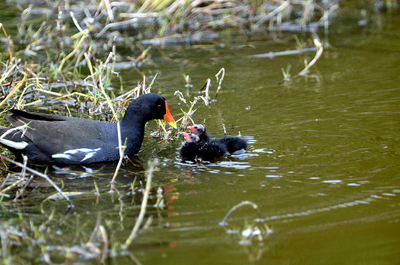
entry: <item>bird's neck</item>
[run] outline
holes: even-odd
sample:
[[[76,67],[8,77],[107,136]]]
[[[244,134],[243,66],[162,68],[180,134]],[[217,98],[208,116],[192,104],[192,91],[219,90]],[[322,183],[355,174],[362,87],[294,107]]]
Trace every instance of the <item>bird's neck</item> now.
[[[133,154],[135,154],[140,150],[144,137],[144,124],[146,123],[133,122],[131,119],[127,124],[123,125],[124,120],[122,120],[120,124],[121,140],[121,142],[122,146],[126,145],[125,154],[125,155],[129,156]]]
[[[144,129],[146,124],[149,120],[148,117],[141,115],[140,107],[137,106],[134,101],[128,108],[123,118],[120,123],[122,146],[127,138],[127,148],[125,152],[126,155],[130,155],[132,153],[137,153],[140,148],[142,142],[144,137]]]
[[[140,127],[144,127],[146,123],[149,119],[142,111],[139,103],[137,98],[136,100],[131,103],[127,109],[123,118],[121,121],[121,126],[125,128],[131,128],[135,130]]]

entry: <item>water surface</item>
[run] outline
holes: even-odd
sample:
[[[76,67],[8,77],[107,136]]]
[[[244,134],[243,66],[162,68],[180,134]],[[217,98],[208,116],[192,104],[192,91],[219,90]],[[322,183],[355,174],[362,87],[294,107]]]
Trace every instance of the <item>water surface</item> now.
[[[154,174],[153,195],[158,187],[163,187],[166,207],[162,209],[149,207],[148,214],[154,217],[151,228],[142,235],[128,255],[120,255],[108,261],[117,264],[130,264],[136,260],[143,264],[364,264],[396,264],[400,257],[400,193],[399,176],[400,110],[399,17],[387,17],[385,24],[331,29],[324,53],[308,76],[295,78],[285,83],[280,69],[290,64],[292,76],[301,71],[304,59],[311,61],[315,53],[269,59],[256,59],[249,56],[256,54],[294,49],[296,42],[288,35],[284,35],[285,42],[278,44],[272,42],[265,36],[256,33],[247,47],[244,36],[233,34],[219,40],[217,44],[201,48],[183,47],[171,47],[161,52],[153,51],[154,66],[145,66],[142,70],[148,75],[159,73],[153,92],[160,92],[167,98],[171,113],[178,119],[182,109],[188,109],[172,94],[177,90],[187,93],[182,74],[190,75],[193,86],[188,99],[192,99],[208,77],[212,79],[211,96],[217,87],[214,76],[223,66],[227,71],[217,101],[208,106],[198,103],[194,118],[199,124],[206,120],[207,131],[214,136],[222,136],[225,128],[228,134],[236,135],[240,133],[249,138],[249,148],[244,155],[226,158],[215,163],[191,164],[183,162],[178,156],[179,140],[168,144],[146,137],[136,165],[126,164],[117,180],[118,193],[107,193],[114,166],[97,169],[96,174],[78,168],[76,173],[57,174],[54,170],[49,174],[65,183],[65,190],[86,192],[83,196],[72,198],[77,207],[64,215],[66,203],[62,202],[43,202],[41,207],[26,203],[15,205],[38,225],[45,221],[54,208],[57,213],[57,225],[64,242],[79,245],[84,241],[80,235],[92,231],[99,216],[110,223],[107,228],[111,238],[122,243],[131,231],[138,213],[141,197],[128,194],[129,186],[135,177],[142,178],[148,160],[158,156],[162,162]],[[218,225],[230,208],[242,201],[251,201],[257,204],[263,217],[274,232],[264,240],[264,246],[243,246]],[[229,222],[238,228],[257,217],[249,207],[234,213]],[[133,86],[142,78],[136,69],[122,72],[126,87]],[[53,191],[43,189],[38,191],[35,203],[39,203]],[[94,196],[93,178],[103,192],[99,200]],[[2,217],[16,216],[17,210],[11,206],[8,213],[4,207]],[[50,245],[60,243],[57,238],[48,239]]]

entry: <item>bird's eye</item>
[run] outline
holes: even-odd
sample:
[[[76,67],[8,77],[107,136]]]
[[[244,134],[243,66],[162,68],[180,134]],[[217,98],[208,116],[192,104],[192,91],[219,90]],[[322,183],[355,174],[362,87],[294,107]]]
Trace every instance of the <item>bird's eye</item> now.
[[[162,109],[162,106],[160,105],[157,106],[158,109]]]

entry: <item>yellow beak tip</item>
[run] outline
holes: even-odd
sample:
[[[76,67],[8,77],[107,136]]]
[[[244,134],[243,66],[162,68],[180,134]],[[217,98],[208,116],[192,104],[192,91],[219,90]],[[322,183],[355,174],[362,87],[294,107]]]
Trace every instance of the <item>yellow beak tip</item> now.
[[[177,126],[175,121],[173,122],[168,122],[169,125],[174,128],[177,129]]]

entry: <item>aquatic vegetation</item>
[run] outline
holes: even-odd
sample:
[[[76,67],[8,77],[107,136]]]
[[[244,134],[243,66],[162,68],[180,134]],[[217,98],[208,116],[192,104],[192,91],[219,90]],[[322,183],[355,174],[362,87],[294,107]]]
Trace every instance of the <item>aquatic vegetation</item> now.
[[[319,26],[327,29],[330,17],[339,6],[339,1],[211,1],[205,0],[191,1],[187,0],[145,1],[121,1],[117,3],[103,0],[95,2],[70,1],[66,3],[62,1],[46,2],[47,6],[39,8],[35,6],[29,6],[29,1],[18,1],[20,5],[26,7],[23,13],[23,25],[25,25],[30,13],[52,15],[54,10],[58,10],[58,21],[65,19],[71,15],[80,20],[81,28],[93,37],[111,39],[120,37],[120,32],[130,30],[139,37],[148,39],[143,41],[154,45],[179,44],[207,39],[211,40],[217,36],[211,32],[219,29],[232,28],[250,29],[254,31],[261,30],[266,25],[270,31],[309,31],[314,32]],[[145,29],[145,33],[140,33],[141,29]],[[185,34],[186,38],[182,38],[181,34]],[[192,31],[196,34],[186,34]],[[162,37],[157,40],[155,36]],[[26,31],[21,31],[22,35]]]
[[[99,212],[96,219],[83,221],[83,226],[92,225],[94,230],[89,233],[85,232],[82,227],[74,227],[74,224],[70,224],[66,221],[69,217],[65,216],[65,211],[57,211],[55,205],[48,201],[57,199],[53,196],[49,197],[40,204],[42,215],[45,219],[41,224],[37,224],[27,215],[22,213],[17,209],[16,215],[10,206],[10,202],[4,202],[0,203],[1,213],[6,213],[11,216],[7,221],[0,221],[0,227],[1,259],[3,264],[24,264],[44,262],[50,264],[61,261],[68,262],[75,260],[104,262],[108,258],[120,256],[135,243],[142,233],[146,231],[152,222],[152,216],[146,217],[145,215],[151,192],[152,178],[156,167],[160,162],[156,159],[149,163],[147,172],[146,182],[146,186],[143,192],[143,199],[140,206],[136,207],[139,212],[139,216],[129,236],[125,236],[125,242],[121,242],[115,238],[115,228],[113,224],[109,222]],[[101,192],[96,188],[96,194],[80,193],[81,194],[67,193],[61,193],[66,198],[73,195],[86,198],[107,196],[108,192],[103,190]],[[64,229],[76,229],[77,233],[73,235],[65,235]],[[70,238],[71,242],[65,242],[66,238]],[[57,203],[62,205],[62,199]],[[120,206],[123,207],[123,201]],[[81,215],[76,216],[79,219]],[[144,225],[141,224],[146,220]]]

